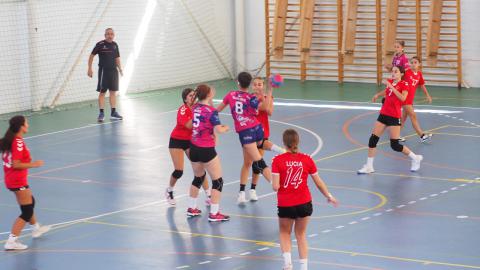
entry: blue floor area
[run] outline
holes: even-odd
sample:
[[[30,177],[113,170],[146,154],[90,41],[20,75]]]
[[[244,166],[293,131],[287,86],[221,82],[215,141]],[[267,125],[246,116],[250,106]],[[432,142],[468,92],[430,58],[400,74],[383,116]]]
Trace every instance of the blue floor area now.
[[[154,112],[155,108],[142,107],[140,99],[122,109],[126,120],[31,136],[26,141],[35,159],[45,159],[45,167],[30,171],[29,181],[37,201],[37,214],[41,222],[54,225],[54,229],[42,238],[33,240],[26,231],[22,240],[31,248],[23,252],[0,251],[0,269],[16,270],[39,269],[280,269],[282,265],[279,246],[275,195],[267,182],[262,179],[257,188],[260,200],[239,207],[236,203],[242,154],[237,136],[233,131],[221,136],[217,148],[223,166],[225,185],[221,206],[222,211],[232,216],[231,221],[219,224],[208,223],[206,215],[192,219],[186,219],[187,192],[193,177],[188,162],[183,177],[176,186],[177,207],[170,207],[163,198],[172,167],[168,149],[168,138],[175,121],[175,111]],[[434,133],[432,142],[420,143],[409,122],[401,134],[407,137],[406,145],[425,158],[419,173],[410,172],[410,161],[399,154],[391,151],[387,133],[381,138],[375,165],[376,173],[359,177],[355,172],[366,162],[366,145],[378,113],[378,104],[334,102],[276,99],[277,103],[271,125],[271,140],[280,145],[282,130],[295,127],[301,135],[301,151],[314,155],[320,174],[340,203],[338,208],[330,207],[311,182],[310,186],[314,200],[314,212],[308,231],[310,249],[309,262],[311,269],[480,269],[480,179],[480,150],[480,109],[434,106],[417,106],[419,121],[423,128]],[[5,189],[0,190],[0,238],[7,239],[12,220],[20,213],[13,196]],[[233,127],[230,115],[221,114],[221,121]],[[266,159],[270,163],[273,154],[267,152]],[[293,258],[298,259],[297,251],[294,247]]]

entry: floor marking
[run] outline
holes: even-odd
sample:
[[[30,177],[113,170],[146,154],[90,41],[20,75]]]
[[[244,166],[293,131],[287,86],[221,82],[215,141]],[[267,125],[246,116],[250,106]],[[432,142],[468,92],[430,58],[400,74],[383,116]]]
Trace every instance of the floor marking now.
[[[430,197],[434,197],[438,196],[438,194],[431,194]]]
[[[175,268],[177,269],[183,269],[191,267],[188,265],[182,265],[184,266],[179,266]]]
[[[439,193],[443,193],[442,194],[448,193],[448,190],[444,190]]]
[[[311,234],[307,236],[310,238],[311,238],[319,235],[317,234]]]
[[[415,201],[412,201],[408,202],[408,204],[413,204],[417,202]]]
[[[401,208],[405,207],[405,205],[398,205],[397,208]]]
[[[322,233],[327,233],[331,232],[331,230],[323,230]]]
[[[363,221],[365,221],[370,219],[370,217],[365,217],[360,219]]]
[[[342,225],[340,225],[334,228],[339,229],[346,227]]]
[[[212,262],[213,261],[202,261],[204,262],[200,262],[197,264],[201,265],[208,264]]]
[[[428,199],[427,197],[423,197],[419,199],[422,200],[422,201]]]
[[[243,256],[251,254],[251,252],[244,252],[242,253],[238,254],[242,256]]]
[[[459,219],[466,219],[469,217],[465,215],[461,215],[456,217]]]
[[[459,188],[455,187],[453,187],[449,189],[453,190],[457,190]]]
[[[265,247],[257,249],[259,251],[264,251],[270,249],[269,247]]]
[[[218,260],[223,260],[221,261],[225,260],[228,260],[233,258],[231,257],[230,257],[226,256],[228,257],[223,257]]]
[[[391,209],[384,210],[387,212],[392,212],[394,210],[390,208]]]
[[[357,224],[359,222],[355,221],[353,221],[348,224],[352,225]]]
[[[384,213],[379,212],[372,215],[377,216],[379,216],[383,214]]]

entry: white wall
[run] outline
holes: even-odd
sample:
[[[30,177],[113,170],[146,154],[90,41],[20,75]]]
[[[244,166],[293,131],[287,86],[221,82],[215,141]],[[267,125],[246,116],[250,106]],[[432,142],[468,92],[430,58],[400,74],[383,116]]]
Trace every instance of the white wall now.
[[[461,0],[462,30],[462,50],[463,72],[463,76],[466,83],[473,87],[480,87],[480,78],[479,74],[480,66],[480,33],[479,29],[480,23],[480,1],[476,0]]]
[[[182,1],[152,0],[125,1],[121,0],[30,0],[0,2],[0,64],[0,113],[24,110],[49,106],[95,99],[97,95],[95,90],[97,81],[96,74],[98,57],[94,61],[94,79],[86,77],[88,56],[96,42],[103,39],[104,28],[113,27],[116,33],[116,40],[119,45],[124,72],[132,75],[121,78],[121,86],[128,82],[128,92],[139,92],[219,79],[231,76],[233,64],[233,34],[231,20],[232,2],[219,0],[188,0]],[[143,39],[141,25],[145,25]]]

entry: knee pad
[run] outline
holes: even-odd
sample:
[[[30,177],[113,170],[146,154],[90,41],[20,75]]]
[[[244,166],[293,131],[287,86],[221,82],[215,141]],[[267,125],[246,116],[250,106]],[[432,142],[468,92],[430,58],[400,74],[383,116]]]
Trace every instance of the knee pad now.
[[[192,182],[192,185],[200,189],[205,179],[206,175],[206,172],[204,175],[199,177],[195,176]]]
[[[369,145],[368,143],[369,148],[376,148],[377,144],[379,140],[379,137],[373,134],[372,134],[369,140]]]
[[[263,158],[257,161],[254,161],[252,165],[253,172],[256,174],[260,174],[262,173],[264,169],[268,167],[263,159]]]
[[[174,170],[173,174],[172,172],[172,177],[176,178],[174,179],[179,179],[181,178],[183,174],[183,170]]]
[[[390,144],[392,149],[397,152],[402,152],[403,150],[403,144],[402,146],[399,142],[399,139],[390,139]]]
[[[212,181],[212,189],[219,190],[217,191],[222,192],[223,186],[223,179],[221,176],[220,178]]]
[[[27,205],[22,205],[20,206],[21,210],[21,214],[22,215],[18,216],[26,222],[29,222],[31,219],[34,213],[34,206],[33,204],[29,204]]]

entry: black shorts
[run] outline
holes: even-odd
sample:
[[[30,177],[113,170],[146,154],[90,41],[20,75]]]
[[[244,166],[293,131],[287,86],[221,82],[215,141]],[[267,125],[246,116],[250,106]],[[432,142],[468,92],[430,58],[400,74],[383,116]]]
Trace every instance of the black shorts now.
[[[377,117],[377,121],[386,125],[387,126],[401,126],[401,120],[400,118],[396,118],[394,117],[381,114],[380,114],[378,118]]]
[[[184,140],[172,138],[170,138],[169,144],[169,148],[174,149],[182,149],[185,151],[190,148],[190,140]]]
[[[118,91],[119,89],[119,83],[118,70],[115,68],[107,68],[99,67],[98,73],[98,77],[97,92],[105,93],[107,90],[112,91]]]
[[[190,146],[190,160],[193,162],[198,162],[207,163],[214,159],[217,155],[216,151],[214,147],[198,147],[192,144]]]
[[[261,142],[260,144],[257,144],[257,148],[259,149],[263,149],[265,141],[270,140],[268,138],[264,138]]]
[[[292,219],[301,218],[307,217],[312,215],[313,211],[313,206],[311,200],[310,202],[303,204],[294,206],[286,207],[277,207],[278,209],[278,217],[281,218],[288,218]]]
[[[9,190],[13,192],[20,191],[24,190],[29,189],[29,185],[25,185],[27,186],[24,186],[16,188],[9,188]]]

